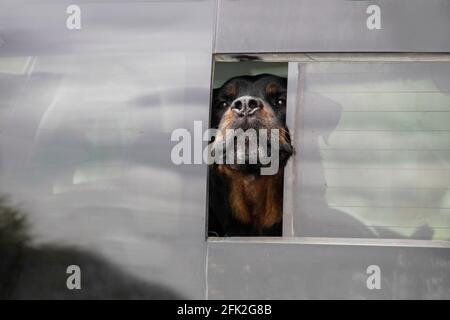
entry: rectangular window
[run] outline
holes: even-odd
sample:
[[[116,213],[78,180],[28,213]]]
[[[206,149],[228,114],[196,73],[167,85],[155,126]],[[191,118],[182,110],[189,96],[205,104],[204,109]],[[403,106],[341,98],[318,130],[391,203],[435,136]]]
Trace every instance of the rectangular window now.
[[[294,140],[299,153],[294,159],[292,175],[295,181],[290,190],[294,209],[294,235],[328,237],[439,239],[450,239],[450,62],[409,61],[325,62],[298,63],[297,107],[295,111]]]
[[[252,56],[266,63],[289,63],[288,71],[286,124],[289,129],[295,153],[288,162],[284,172],[283,233],[284,238],[342,238],[429,240],[450,240],[450,55],[404,54],[267,54]],[[219,55],[215,59],[226,62],[216,63],[216,71],[227,69],[227,64],[240,59],[232,55]]]
[[[287,148],[283,155],[287,160],[292,150],[286,125],[287,73],[288,63],[276,63],[244,61],[245,62],[217,62],[214,69],[213,88],[210,117],[210,128],[217,130],[210,143],[211,153],[215,158],[214,163],[209,166],[208,236],[230,237],[235,236],[282,236],[284,166],[286,162],[278,156],[278,149]],[[268,162],[262,160],[261,156],[267,158]],[[274,134],[278,136],[272,141]],[[265,143],[261,140],[265,136]],[[276,153],[278,159],[273,158]]]

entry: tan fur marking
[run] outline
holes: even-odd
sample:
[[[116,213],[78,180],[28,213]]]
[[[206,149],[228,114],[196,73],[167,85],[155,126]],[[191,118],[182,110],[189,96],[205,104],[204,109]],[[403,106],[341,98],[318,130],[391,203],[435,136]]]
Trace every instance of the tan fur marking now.
[[[279,88],[277,84],[273,83],[271,83],[267,85],[265,89],[268,96],[273,95],[278,92]]]
[[[232,97],[236,96],[237,92],[237,88],[236,85],[232,84],[229,84],[225,89],[225,94],[230,97]]]
[[[223,115],[218,128],[218,133],[217,133],[215,141],[221,141],[225,140],[226,129],[230,128],[233,122],[234,116],[233,111],[230,110],[232,109],[228,109]]]
[[[281,221],[282,217],[283,181],[283,177],[284,173],[282,169],[274,176],[261,176],[254,178],[253,176],[243,175],[225,165],[218,165],[218,171],[225,176],[230,188],[229,203],[234,217],[241,222],[245,224],[251,224],[261,232],[266,229]]]

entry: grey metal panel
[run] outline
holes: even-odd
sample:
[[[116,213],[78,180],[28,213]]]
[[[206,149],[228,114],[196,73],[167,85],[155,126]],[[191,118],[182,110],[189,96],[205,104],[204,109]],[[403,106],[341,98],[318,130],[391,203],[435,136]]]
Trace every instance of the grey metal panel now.
[[[334,52],[387,52],[450,52],[450,2],[446,0],[412,0],[392,1],[386,0],[368,1],[320,0],[315,1],[301,0],[219,0],[215,52],[220,53],[283,52]],[[380,5],[381,11],[381,30],[370,30],[366,27],[367,7],[372,4]]]
[[[448,271],[450,264],[450,251],[445,249],[353,246],[352,247],[332,245],[307,245],[288,243],[252,243],[241,241],[226,243],[218,241],[208,243],[208,298],[213,299],[433,299],[450,299],[450,277]],[[366,284],[368,278],[367,269],[371,265],[378,265],[381,271],[381,290],[369,290]]]
[[[206,166],[176,166],[171,162],[170,153],[173,143],[170,138],[173,129],[184,128],[192,130],[193,120],[208,121],[214,6],[213,1],[155,2],[81,2],[82,30],[70,31],[65,28],[66,8],[72,1],[9,1],[1,4],[0,15],[0,63],[0,192],[27,213],[34,245],[46,244],[51,247],[37,247],[38,255],[30,254],[28,258],[42,261],[24,265],[16,286],[11,289],[12,297],[66,298],[75,297],[147,297],[143,292],[124,288],[135,281],[144,284],[159,284],[174,291],[179,296],[191,298],[205,298],[205,237]],[[82,265],[83,291],[70,293],[65,286],[65,269],[60,269],[60,258],[66,257],[67,263],[75,263],[79,260],[53,249],[55,243],[63,249],[73,247],[89,256],[89,261],[103,261],[91,267]],[[122,282],[115,273],[102,271],[111,265],[124,277]],[[53,275],[62,281],[53,281]],[[51,257],[42,263],[44,256]]]

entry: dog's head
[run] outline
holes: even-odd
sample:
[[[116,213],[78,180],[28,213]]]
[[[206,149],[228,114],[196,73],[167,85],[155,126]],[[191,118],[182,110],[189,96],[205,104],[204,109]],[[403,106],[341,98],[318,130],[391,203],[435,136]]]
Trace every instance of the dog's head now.
[[[280,166],[284,166],[293,152],[288,129],[285,124],[286,118],[287,79],[273,75],[267,74],[262,74],[255,76],[241,76],[233,78],[229,80],[219,88],[215,89],[213,93],[211,123],[213,128],[220,130],[216,141],[224,141],[225,132],[229,129],[242,129],[245,133],[251,129],[258,132],[261,129],[267,129],[269,138],[274,129],[277,131],[279,141],[278,146],[279,150],[272,150],[272,148],[268,148],[269,152],[279,151]],[[255,165],[232,165],[233,169],[239,170],[244,172],[253,170],[261,165],[260,161]],[[244,152],[244,157],[248,160],[250,154],[258,151],[247,148]],[[258,144],[258,148],[263,147]]]

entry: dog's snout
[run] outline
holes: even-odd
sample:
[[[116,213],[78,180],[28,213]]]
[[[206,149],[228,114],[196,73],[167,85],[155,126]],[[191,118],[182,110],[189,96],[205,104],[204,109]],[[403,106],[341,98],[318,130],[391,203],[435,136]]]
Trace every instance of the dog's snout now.
[[[252,115],[258,110],[262,107],[262,103],[261,99],[254,97],[244,96],[246,97],[241,97],[235,100],[232,104],[231,108],[237,115],[242,116],[248,116]]]

